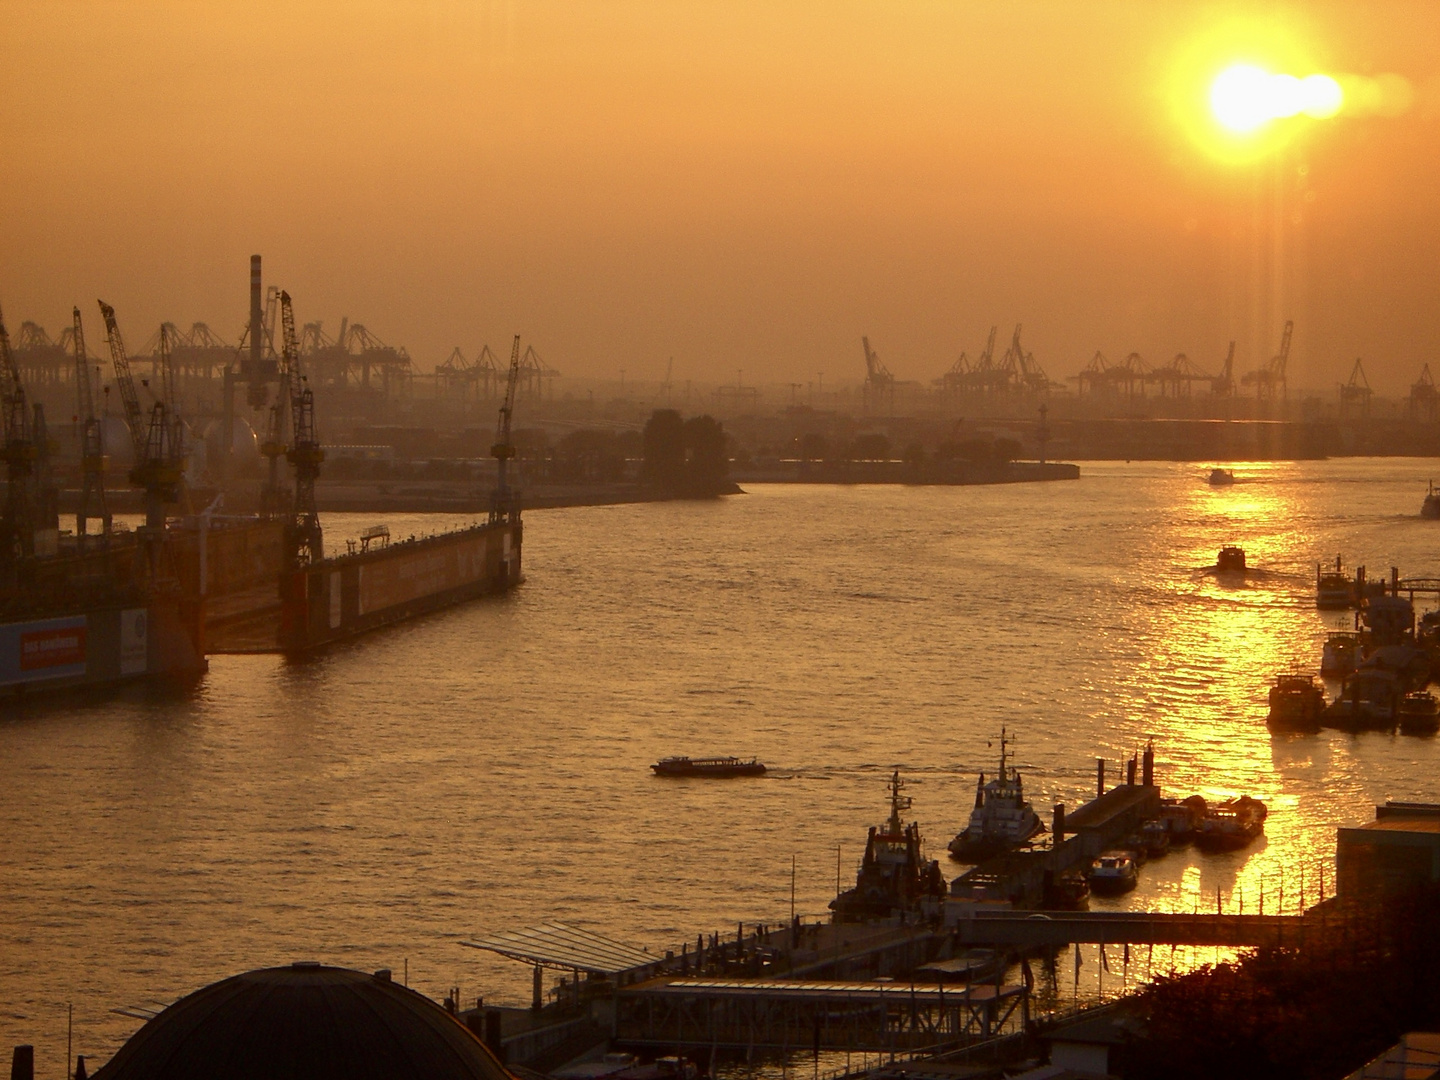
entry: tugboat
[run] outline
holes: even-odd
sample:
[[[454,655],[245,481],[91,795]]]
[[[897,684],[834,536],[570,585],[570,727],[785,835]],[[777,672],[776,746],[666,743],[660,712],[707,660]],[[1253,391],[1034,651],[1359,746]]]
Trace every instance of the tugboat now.
[[[666,757],[650,767],[658,776],[720,778],[761,775],[766,772],[766,766],[753,758],[747,761],[734,757],[701,758],[693,759],[687,756]]]
[[[1402,699],[1398,708],[1398,726],[1401,734],[1410,735],[1433,735],[1440,731],[1440,703],[1433,694],[1422,690],[1409,693]]]
[[[1196,835],[1195,842],[1202,851],[1213,852],[1236,850],[1246,846],[1262,834],[1267,812],[1265,804],[1246,795],[1209,807]]]
[[[1022,779],[1019,771],[1008,767],[1008,736],[1002,726],[1000,768],[998,777],[987,783],[983,773],[979,775],[974,807],[966,827],[948,844],[948,851],[960,862],[974,864],[1024,845],[1037,835],[1046,831],[1044,824],[1024,797]]]
[[[1211,470],[1208,481],[1211,486],[1228,486],[1235,484],[1235,478],[1233,472],[1217,467]]]
[[[1315,684],[1314,677],[1302,671],[1290,671],[1277,675],[1269,691],[1269,713],[1266,724],[1272,732],[1297,732],[1314,733],[1319,731],[1321,718],[1326,706],[1323,689]]]
[[[903,824],[901,814],[911,807],[911,798],[900,795],[903,787],[896,770],[891,779],[891,811],[888,821],[878,828],[871,827],[855,887],[840,894],[830,904],[836,922],[849,923],[873,921],[920,910],[923,902],[930,901],[937,909],[946,896],[947,886],[938,861],[924,859],[918,823]]]
[[[1105,851],[1094,860],[1088,875],[1090,890],[1097,895],[1118,895],[1134,889],[1138,882],[1138,867],[1133,852],[1126,850]]]
[[[1181,800],[1163,799],[1159,819],[1164,824],[1170,836],[1170,847],[1176,847],[1188,844],[1193,840],[1207,811],[1207,805],[1203,796],[1193,795]]]
[[[1358,666],[1361,655],[1360,643],[1357,635],[1351,632],[1337,631],[1328,636],[1322,648],[1321,675],[1348,675],[1354,672]]]
[[[1354,590],[1350,580],[1343,571],[1341,557],[1337,555],[1334,571],[1323,571],[1317,564],[1317,584],[1316,607],[1323,610],[1342,610],[1354,606]]]
[[[1440,492],[1436,491],[1431,481],[1420,512],[1421,517],[1427,519],[1440,519]]]
[[[1247,572],[1246,555],[1242,548],[1232,545],[1227,545],[1221,549],[1217,555],[1215,574],[1230,574],[1243,575]]]

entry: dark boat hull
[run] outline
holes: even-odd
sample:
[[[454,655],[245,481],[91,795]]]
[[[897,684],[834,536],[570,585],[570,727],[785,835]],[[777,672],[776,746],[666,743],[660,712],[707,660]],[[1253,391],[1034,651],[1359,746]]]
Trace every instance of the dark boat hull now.
[[[658,763],[651,766],[652,770],[659,776],[674,777],[726,778],[764,775],[767,766],[757,763],[744,763],[732,766],[675,766]]]

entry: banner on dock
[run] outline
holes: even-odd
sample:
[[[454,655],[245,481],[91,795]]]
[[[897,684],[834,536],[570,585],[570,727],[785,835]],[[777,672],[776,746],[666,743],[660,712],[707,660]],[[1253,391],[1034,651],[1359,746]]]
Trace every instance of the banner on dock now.
[[[0,625],[0,685],[30,682],[82,675],[86,673],[88,624],[85,615],[67,618]]]

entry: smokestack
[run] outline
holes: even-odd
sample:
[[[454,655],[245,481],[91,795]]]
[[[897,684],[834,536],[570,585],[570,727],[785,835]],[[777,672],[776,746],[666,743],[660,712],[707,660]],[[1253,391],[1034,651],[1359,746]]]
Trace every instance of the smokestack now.
[[[251,256],[250,306],[250,354],[252,378],[258,375],[262,354],[263,314],[263,303],[261,265],[261,256],[257,254]]]
[[[1142,782],[1145,787],[1154,787],[1154,755],[1153,742],[1149,742],[1145,748],[1142,759]]]
[[[1097,798],[1103,796],[1105,792],[1105,760],[1102,758],[1097,758]]]

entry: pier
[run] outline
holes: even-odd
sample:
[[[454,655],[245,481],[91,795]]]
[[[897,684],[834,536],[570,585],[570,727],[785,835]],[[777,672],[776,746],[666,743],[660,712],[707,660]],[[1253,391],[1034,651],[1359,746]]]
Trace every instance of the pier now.
[[[1019,947],[1059,946],[1075,943],[1116,944],[1155,944],[1251,947],[1297,945],[1303,938],[1308,920],[1303,916],[1126,912],[1020,913],[1008,911],[974,911],[955,921],[954,930],[958,943],[967,946],[1009,945]]]

